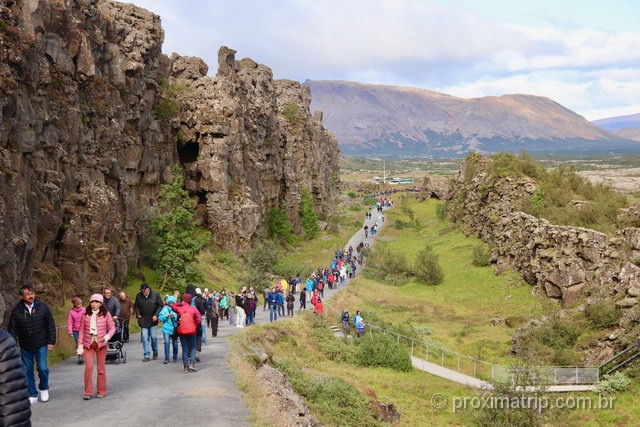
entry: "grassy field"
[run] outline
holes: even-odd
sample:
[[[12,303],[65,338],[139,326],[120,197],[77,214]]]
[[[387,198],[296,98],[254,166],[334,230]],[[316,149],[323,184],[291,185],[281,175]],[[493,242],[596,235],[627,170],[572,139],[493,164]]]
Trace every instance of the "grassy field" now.
[[[360,276],[344,290],[325,303],[327,324],[339,324],[337,313],[346,307],[352,313],[359,309],[370,323],[382,324],[391,330],[409,330],[423,340],[441,344],[448,349],[497,364],[521,364],[509,351],[515,328],[536,313],[543,312],[546,301],[531,295],[531,287],[514,274],[494,275],[491,267],[475,267],[471,264],[473,248],[480,242],[465,236],[451,223],[437,220],[435,212],[438,201],[419,202],[413,199],[406,199],[403,210],[396,198],[396,208],[386,212],[386,226],[377,238],[377,246],[405,253],[410,263],[427,242],[432,246],[445,273],[444,282],[434,286],[424,285],[413,280],[402,286],[388,285]],[[367,368],[332,359],[326,348],[338,344],[326,335],[322,346],[314,334],[313,314],[305,313],[290,321],[250,328],[235,338],[234,351],[242,353],[248,345],[265,349],[277,364],[296,367],[310,383],[316,378],[339,378],[357,389],[364,395],[375,395],[379,401],[394,404],[401,414],[399,425],[488,425],[481,419],[484,412],[478,409],[453,410],[453,399],[478,398],[482,392],[418,371],[400,372],[385,368]],[[629,390],[613,395],[614,409],[597,409],[598,395],[594,393],[573,395],[561,394],[563,398],[589,398],[594,405],[593,409],[551,410],[540,424],[576,426],[589,425],[630,425],[640,414],[640,408],[633,402],[639,387],[635,381]],[[263,407],[265,396],[251,386],[252,368],[240,357],[231,361],[238,371],[239,382],[248,394],[248,403],[254,408],[254,425],[270,425],[274,419],[264,418],[269,409]],[[327,425],[359,425],[334,421],[339,414],[332,413],[333,409],[309,403],[312,412]],[[408,221],[408,210],[420,223],[418,227],[393,228],[392,224],[397,221]],[[305,259],[304,250],[316,251],[312,244],[291,256],[291,260]],[[443,408],[436,408],[432,400],[436,394],[446,401]],[[559,396],[547,395],[552,402]],[[513,327],[506,326],[504,319]]]

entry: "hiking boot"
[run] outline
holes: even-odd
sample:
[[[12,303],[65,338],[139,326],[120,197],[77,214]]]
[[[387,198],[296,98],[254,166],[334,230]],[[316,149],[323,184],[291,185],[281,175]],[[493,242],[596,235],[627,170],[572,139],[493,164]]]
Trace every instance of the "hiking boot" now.
[[[78,365],[82,365],[84,362],[84,360],[83,355],[78,355],[77,358],[77,363]]]
[[[188,370],[193,372],[197,372],[197,367],[196,369],[195,364],[191,364],[190,366],[189,364]]]
[[[169,362],[169,360],[168,359],[164,359],[163,364],[168,364]]]
[[[150,360],[150,358],[146,357],[144,357],[142,361],[143,362],[149,362]]]
[[[83,398],[85,400],[90,400],[91,398],[91,396],[89,395],[84,395]]]
[[[200,362],[200,352],[196,352],[195,362],[196,360],[196,362]]]
[[[158,358],[158,354],[159,353],[155,352],[153,354],[153,360],[157,360]]]
[[[188,366],[184,366],[184,373],[189,373],[189,368]]]

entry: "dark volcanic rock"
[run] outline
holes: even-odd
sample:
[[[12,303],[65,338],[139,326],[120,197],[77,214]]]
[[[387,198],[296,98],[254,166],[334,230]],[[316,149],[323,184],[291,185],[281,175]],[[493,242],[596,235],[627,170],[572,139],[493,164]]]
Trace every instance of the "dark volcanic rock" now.
[[[164,35],[158,16],[133,5],[101,0],[31,0],[19,1],[0,0],[0,131],[0,318],[16,300],[19,286],[33,283],[41,296],[52,302],[72,294],[86,295],[105,285],[122,286],[130,266],[138,261],[138,247],[144,235],[144,223],[155,211],[157,194],[175,164],[182,163],[187,169],[187,188],[199,203],[198,211],[203,222],[226,247],[244,252],[266,225],[268,210],[283,206],[296,223],[301,190],[309,189],[319,210],[323,209],[337,183],[337,142],[309,112],[310,92],[295,82],[273,80],[271,70],[248,59],[236,61],[232,49],[221,48],[218,76],[207,78],[208,66],[199,58],[174,57],[170,59],[160,52]],[[176,97],[182,108],[181,116],[169,115],[158,108],[167,97]]]

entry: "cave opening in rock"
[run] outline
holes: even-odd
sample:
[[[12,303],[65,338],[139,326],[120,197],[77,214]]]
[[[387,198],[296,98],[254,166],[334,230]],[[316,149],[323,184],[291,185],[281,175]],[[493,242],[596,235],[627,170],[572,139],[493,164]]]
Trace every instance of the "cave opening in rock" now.
[[[178,151],[180,162],[183,164],[195,162],[197,160],[199,153],[199,144],[196,142],[188,142],[178,146]]]

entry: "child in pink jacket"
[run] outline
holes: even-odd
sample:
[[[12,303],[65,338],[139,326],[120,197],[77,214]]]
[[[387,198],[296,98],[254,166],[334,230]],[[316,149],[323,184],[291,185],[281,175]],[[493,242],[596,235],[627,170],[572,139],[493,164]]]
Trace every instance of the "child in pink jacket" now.
[[[94,354],[97,361],[97,398],[105,397],[107,392],[106,371],[106,357],[109,339],[115,334],[115,325],[112,317],[104,305],[104,300],[102,294],[95,294],[91,296],[90,303],[82,317],[82,324],[79,332],[78,355],[84,354],[85,363],[84,382],[84,399],[89,400],[93,394],[93,383],[92,378],[93,374]]]
[[[85,307],[82,306],[82,300],[78,297],[73,297],[71,301],[72,301],[73,307],[69,310],[67,323],[68,327],[68,334],[73,337],[76,347],[78,344],[79,333],[81,325],[82,317],[86,311]],[[78,364],[83,364],[83,356],[78,354]]]

